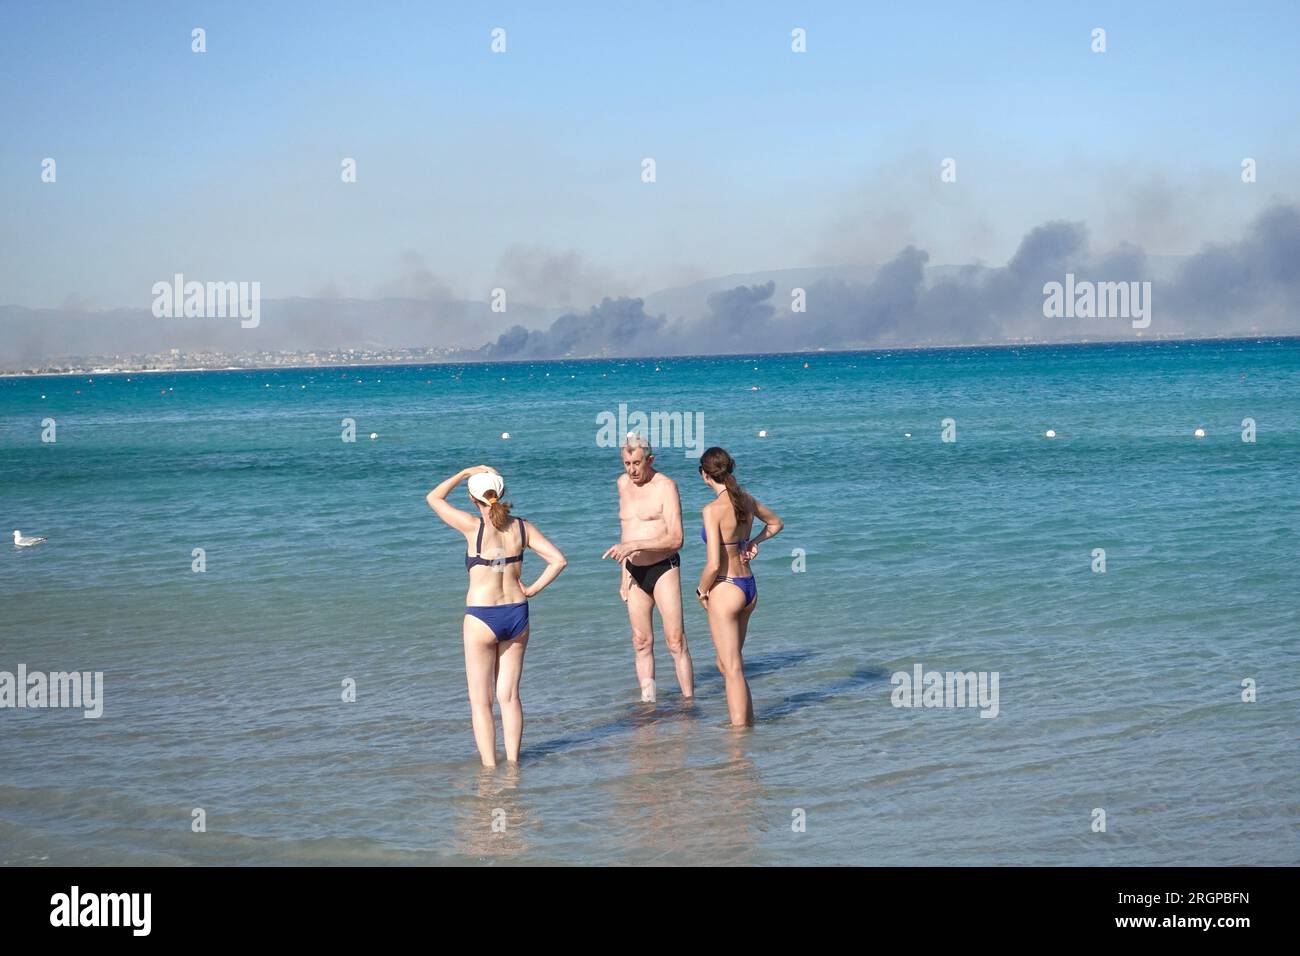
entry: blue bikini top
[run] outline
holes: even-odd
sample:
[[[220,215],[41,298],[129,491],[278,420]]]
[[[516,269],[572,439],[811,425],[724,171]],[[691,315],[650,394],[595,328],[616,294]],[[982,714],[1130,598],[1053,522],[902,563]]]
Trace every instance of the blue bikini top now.
[[[496,558],[485,558],[481,556],[482,540],[484,528],[483,520],[480,515],[475,551],[475,555],[466,555],[465,562],[467,571],[477,566],[495,566],[513,563],[522,562],[523,550],[518,555]],[[526,527],[523,519],[518,517],[521,540],[521,548],[526,546]]]
[[[748,544],[750,540],[749,538],[743,538],[738,541],[728,542],[723,541],[724,547],[736,545],[740,545],[743,546]],[[705,527],[702,525],[700,529],[700,536],[702,541],[707,544],[707,536]]]

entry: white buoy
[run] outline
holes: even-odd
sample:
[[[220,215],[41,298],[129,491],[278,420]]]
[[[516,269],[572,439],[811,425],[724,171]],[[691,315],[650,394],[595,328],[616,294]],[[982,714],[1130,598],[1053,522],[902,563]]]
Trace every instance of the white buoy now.
[[[913,435],[909,432],[904,434],[904,437],[910,439]]]
[[[757,437],[762,438],[767,438],[767,430],[760,430]]]
[[[378,434],[373,432],[369,434],[370,440],[374,440],[378,438]]]
[[[1049,429],[1044,433],[1044,437],[1049,439],[1053,439],[1057,437],[1055,430]]]
[[[502,440],[507,440],[511,437],[509,432],[503,432],[500,436]]]
[[[1201,428],[1197,428],[1194,433],[1194,436],[1199,439],[1206,438],[1206,432]]]

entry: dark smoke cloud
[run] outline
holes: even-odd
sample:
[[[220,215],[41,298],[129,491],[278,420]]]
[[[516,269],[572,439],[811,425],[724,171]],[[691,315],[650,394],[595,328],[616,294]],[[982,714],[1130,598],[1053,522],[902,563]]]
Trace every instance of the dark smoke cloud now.
[[[547,358],[569,356],[745,352],[901,345],[984,343],[1026,337],[1047,341],[1100,336],[1123,339],[1135,333],[1125,318],[1051,318],[1043,316],[1044,286],[1073,274],[1076,282],[1152,282],[1152,324],[1145,334],[1229,334],[1261,328],[1274,332],[1300,332],[1300,206],[1278,205],[1258,216],[1240,241],[1210,247],[1188,258],[1171,280],[1153,278],[1145,251],[1129,243],[1094,255],[1083,223],[1053,220],[1029,231],[1005,267],[972,266],[943,269],[927,277],[928,253],[910,244],[885,263],[868,283],[825,279],[807,287],[807,312],[793,313],[790,303],[773,301],[775,282],[737,287],[709,295],[704,316],[670,324],[664,316],[647,316],[641,299],[608,299],[586,313],[562,315],[549,329],[529,332],[518,326],[479,352],[486,358]]]
[[[1235,243],[1211,245],[1186,260],[1179,268],[1171,295],[1171,305],[1197,330],[1213,329],[1228,316],[1241,315],[1255,316],[1263,325],[1285,324],[1295,328],[1300,310],[1300,206],[1282,205],[1268,209],[1250,224],[1243,239]]]
[[[530,330],[517,325],[503,333],[495,343],[485,346],[481,351],[485,358],[495,359],[552,358],[566,356],[617,355],[640,354],[654,349],[659,333],[668,322],[663,316],[650,316],[645,313],[643,300],[630,298],[605,299],[585,313],[568,313],[559,317],[547,330]]]

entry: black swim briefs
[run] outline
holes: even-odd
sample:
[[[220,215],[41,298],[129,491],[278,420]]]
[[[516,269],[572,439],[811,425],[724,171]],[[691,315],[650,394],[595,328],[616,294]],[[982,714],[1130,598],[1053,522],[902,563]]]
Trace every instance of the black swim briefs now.
[[[679,553],[675,552],[668,557],[651,565],[637,565],[626,560],[625,566],[636,584],[649,595],[653,596],[655,586],[660,577],[669,570],[680,567],[680,558]]]

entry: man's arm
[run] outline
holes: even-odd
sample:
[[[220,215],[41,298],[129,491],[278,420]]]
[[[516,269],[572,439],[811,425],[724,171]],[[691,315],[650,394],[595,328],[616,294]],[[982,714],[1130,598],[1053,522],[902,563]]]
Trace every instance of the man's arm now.
[[[621,561],[619,562],[620,574],[620,584],[619,591],[621,599],[625,602],[628,600],[629,589],[631,584],[631,576],[625,563]]]
[[[684,540],[680,495],[677,486],[671,479],[667,479],[668,484],[663,495],[663,511],[666,543],[660,546],[665,549],[678,550],[683,546]]]
[[[628,599],[629,589],[631,582],[631,576],[623,560],[619,559],[618,563],[620,578],[619,594],[622,600],[626,603]],[[621,527],[624,491],[627,480],[626,475],[620,475],[616,482],[616,487],[618,491],[620,525]],[[605,557],[609,557],[610,551],[606,550]]]

